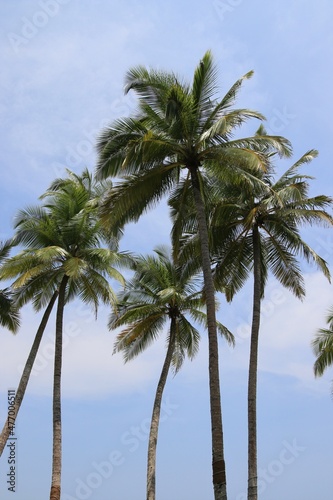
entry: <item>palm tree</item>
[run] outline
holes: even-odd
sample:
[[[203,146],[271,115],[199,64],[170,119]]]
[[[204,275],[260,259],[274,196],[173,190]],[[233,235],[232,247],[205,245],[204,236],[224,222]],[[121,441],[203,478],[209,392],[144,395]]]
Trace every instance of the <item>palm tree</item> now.
[[[40,310],[45,306],[47,306],[44,312],[24,368],[15,397],[14,407],[11,411],[11,416],[10,421],[12,426],[15,421],[23,400],[25,392],[44,332],[54,305],[58,295],[58,291],[54,286],[53,282],[48,275],[35,277],[33,281],[28,281],[26,285],[16,289],[13,295],[15,299],[15,305],[21,307],[32,299],[36,311]],[[86,168],[80,176],[68,170],[68,177],[64,179],[55,179],[48,190],[52,192],[74,183],[77,189],[77,195],[83,196],[82,201],[86,200],[88,208],[97,210],[100,200],[104,193],[111,185],[107,183],[95,183]],[[0,436],[0,457],[2,454],[10,432],[10,428],[7,418]],[[117,244],[120,233],[113,230],[114,235],[110,237],[109,242],[116,250]],[[22,239],[22,230],[20,230],[12,241],[11,245],[19,244]],[[47,196],[47,191],[41,198]],[[23,216],[29,218],[28,213]],[[41,227],[41,232],[46,228]],[[42,226],[44,224],[41,219]]]
[[[332,366],[333,362],[333,308],[331,308],[328,313],[326,320],[329,328],[323,329],[319,329],[312,343],[313,350],[316,357],[316,360],[314,366],[314,372],[315,376],[322,376],[325,371],[328,367]],[[332,387],[332,396],[333,394],[333,385]]]
[[[127,325],[118,335],[115,344],[115,350],[124,352],[125,361],[129,361],[139,354],[153,342],[166,324],[169,323],[169,331],[167,341],[167,351],[157,388],[153,407],[148,448],[147,473],[147,500],[155,500],[156,490],[155,480],[156,474],[156,450],[162,397],[170,366],[177,372],[182,366],[186,353],[191,360],[198,350],[199,340],[199,333],[189,319],[201,325],[206,325],[206,316],[202,311],[203,301],[202,292],[198,275],[192,276],[190,265],[179,266],[175,264],[166,248],[160,247],[155,250],[156,256],[138,257],[134,265],[135,273],[133,278],[127,284],[124,292],[119,295],[118,310],[112,314],[109,325],[113,329]],[[217,323],[219,332],[232,344],[233,336],[223,325]]]
[[[139,114],[134,117],[119,119],[103,131],[97,144],[99,156],[97,167],[97,179],[120,176],[122,180],[105,200],[103,213],[105,220],[122,225],[131,220],[138,220],[142,213],[155,204],[165,195],[177,187],[183,178],[187,179],[186,187],[191,190],[195,205],[201,249],[201,261],[204,279],[209,347],[209,373],[212,445],[213,480],[215,500],[225,500],[227,496],[221,406],[214,287],[210,264],[210,249],[203,191],[203,173],[206,169],[220,179],[233,178],[235,183],[246,175],[249,183],[255,182],[248,169],[266,169],[266,158],[250,147],[254,144],[264,144],[284,155],[290,155],[290,144],[284,138],[267,136],[231,140],[235,129],[250,118],[263,119],[262,114],[246,109],[231,109],[244,79],[251,78],[252,71],[236,82],[221,100],[216,101],[217,85],[217,72],[209,50],[200,62],[195,71],[192,86],[182,82],[175,74],[149,70],[140,66],[129,71],[126,80],[126,91],[134,90],[139,98]]]
[[[115,295],[109,283],[109,277],[124,283],[123,276],[113,267],[121,262],[122,256],[112,248],[101,248],[101,243],[109,240],[99,220],[97,197],[91,175],[86,170],[81,178],[71,174],[69,179],[55,181],[43,196],[46,202],[40,207],[32,207],[19,213],[16,223],[16,241],[27,247],[18,254],[10,258],[2,265],[0,278],[16,278],[11,287],[17,288],[23,302],[30,299],[39,290],[34,302],[37,307],[48,304],[56,291],[58,296],[57,300],[53,396],[53,458],[50,500],[60,500],[61,484],[61,377],[62,355],[62,338],[64,307],[71,300],[78,297],[86,303],[93,305],[96,313],[100,301],[106,304],[114,303]]]
[[[216,179],[206,178],[206,184],[210,190],[209,204],[207,204],[207,218],[210,222],[210,241],[215,284],[217,289],[225,293],[227,300],[231,301],[234,295],[243,285],[252,271],[254,275],[253,310],[249,372],[248,397],[248,459],[249,475],[248,498],[252,500],[257,499],[257,423],[256,412],[258,345],[261,303],[270,269],[281,284],[292,291],[298,298],[302,298],[305,293],[303,280],[296,255],[303,255],[309,261],[314,261],[328,279],[330,275],[326,263],[301,239],[298,226],[319,223],[332,225],[332,217],[324,210],[332,204],[332,199],[326,196],[308,197],[309,181],[312,177],[300,174],[298,170],[303,164],[311,161],[318,153],[314,150],[308,151],[275,182],[271,153],[263,150],[263,154],[268,154],[269,165],[266,172],[256,172],[260,181],[253,190],[247,184],[231,185],[216,183]],[[199,245],[194,207],[187,192],[183,197],[181,187],[169,201],[173,223],[173,242],[180,240],[180,261],[197,260],[199,252]],[[261,127],[259,131],[264,136],[265,130]]]
[[[252,320],[248,388],[248,500],[257,500],[257,386],[258,348],[260,321],[260,309],[268,276],[269,269],[282,285],[290,290],[300,299],[305,295],[304,282],[296,255],[300,255],[315,263],[329,280],[330,274],[326,263],[302,238],[299,231],[300,226],[316,224],[331,225],[333,220],[326,210],[332,203],[332,199],[323,195],[312,197],[308,195],[310,177],[299,173],[299,167],[312,160],[318,154],[314,149],[305,154],[274,183],[272,168],[262,176],[261,188],[251,192],[244,186],[238,190],[231,187],[225,200],[218,201],[212,212],[212,220],[214,247],[216,254],[215,283],[226,292],[227,299],[231,300],[234,294],[242,285],[252,269],[254,275]]]
[[[13,300],[12,293],[7,287],[6,289],[0,290],[0,325],[5,328],[9,329],[12,333],[16,333],[20,325],[20,322],[18,309]],[[0,242],[0,262],[9,255],[10,250],[13,244],[11,241]]]

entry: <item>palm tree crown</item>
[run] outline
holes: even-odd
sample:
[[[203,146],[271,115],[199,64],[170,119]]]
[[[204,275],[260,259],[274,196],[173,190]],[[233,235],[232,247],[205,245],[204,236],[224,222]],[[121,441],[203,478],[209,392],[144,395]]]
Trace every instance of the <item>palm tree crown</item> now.
[[[298,298],[302,298],[305,292],[303,279],[296,255],[303,257],[308,261],[315,263],[329,280],[330,274],[327,264],[303,239],[300,232],[301,227],[317,224],[325,226],[332,225],[333,219],[326,210],[332,205],[332,198],[325,195],[309,197],[309,182],[313,177],[300,173],[299,168],[317,156],[317,151],[311,149],[289,168],[278,180],[274,181],[274,172],[271,167],[261,178],[262,182],[259,190],[250,192],[245,186],[237,188],[231,186],[225,199],[218,200],[212,212],[212,229],[216,267],[215,272],[216,284],[225,290],[227,298],[231,300],[235,292],[244,284],[253,266],[254,257],[253,232],[258,231],[259,238],[261,297],[263,297],[269,269],[281,284],[292,291]]]
[[[191,360],[197,353],[200,335],[192,323],[206,326],[206,315],[202,310],[204,303],[202,293],[202,282],[198,275],[192,275],[191,266],[177,266],[170,257],[170,252],[164,247],[159,247],[155,249],[156,256],[146,256],[136,257],[134,266],[135,273],[132,279],[126,283],[124,291],[118,294],[118,304],[110,319],[109,327],[114,329],[124,325],[128,325],[117,337],[115,345],[115,351],[123,351],[125,361],[129,361],[139,354],[155,341],[168,322],[174,319],[175,329],[175,348],[172,359],[172,364],[176,372],[180,369],[186,354]],[[219,331],[229,342],[233,343],[233,336],[226,327],[218,323]]]
[[[232,109],[243,81],[251,77],[253,72],[248,73],[238,80],[221,100],[217,101],[217,71],[209,50],[196,69],[191,86],[183,82],[174,74],[161,71],[150,71],[140,66],[129,71],[126,78],[126,92],[134,90],[139,98],[139,114],[133,118],[125,118],[117,120],[102,132],[97,145],[99,156],[96,175],[100,179],[119,176],[126,180],[111,191],[104,204],[104,216],[123,222],[139,218],[143,211],[152,206],[173,187],[177,186],[184,168],[191,171],[196,170],[200,178],[201,170],[209,170],[223,179],[229,178],[236,181],[240,173],[253,183],[248,169],[266,169],[266,158],[258,149],[265,147],[278,153],[283,156],[289,156],[291,152],[290,143],[284,138],[265,135],[239,139],[232,139],[237,128],[250,118],[264,119],[260,113],[247,109]]]
[[[63,277],[67,275],[66,301],[78,297],[85,302],[92,304],[96,310],[100,299],[107,304],[114,300],[114,293],[107,279],[112,278],[124,283],[122,276],[115,268],[122,260],[126,260],[126,254],[122,255],[117,252],[114,243],[100,223],[98,216],[98,201],[102,195],[100,183],[94,183],[88,171],[84,171],[81,177],[69,172],[69,178],[55,180],[41,198],[44,202],[42,206],[32,207],[20,211],[16,217],[14,242],[25,246],[26,248],[3,263],[0,276],[8,279],[18,276],[12,285],[16,290],[17,302],[21,305],[32,299],[37,310],[46,305],[54,293],[59,287]],[[101,248],[101,242],[110,242],[111,248]]]

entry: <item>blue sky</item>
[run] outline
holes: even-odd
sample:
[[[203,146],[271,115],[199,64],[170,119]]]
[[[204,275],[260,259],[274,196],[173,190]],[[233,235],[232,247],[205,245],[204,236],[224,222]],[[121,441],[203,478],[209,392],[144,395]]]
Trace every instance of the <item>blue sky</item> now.
[[[244,85],[237,105],[259,110],[267,117],[266,126],[271,133],[284,135],[293,142],[295,160],[311,147],[319,150],[320,156],[303,170],[316,177],[311,192],[332,195],[331,143],[333,135],[332,114],[333,7],[330,0],[265,2],[261,0],[227,0],[170,2],[103,0],[18,0],[14,2],[0,2],[1,36],[0,156],[2,213],[0,239],[11,236],[13,218],[19,209],[35,203],[54,178],[65,174],[66,167],[79,174],[86,165],[92,171],[95,163],[95,137],[105,124],[136,109],[133,95],[123,96],[124,76],[129,67],[139,64],[173,70],[191,80],[194,68],[207,49],[211,49],[218,65],[221,96],[242,75],[253,68],[254,77]],[[164,338],[131,364],[124,365],[120,355],[111,356],[114,336],[107,328],[108,309],[101,308],[97,321],[81,303],[73,303],[66,310],[63,380],[63,500],[138,500],[145,497],[145,471],[147,429],[154,393],[164,355]],[[264,300],[260,350],[258,407],[260,500],[330,500],[332,496],[333,404],[329,394],[332,371],[319,380],[313,378],[310,342],[317,328],[323,326],[327,309],[333,302],[331,285],[312,268],[303,265],[308,295],[302,304],[271,280]],[[203,331],[200,354],[175,377],[168,380],[158,447],[157,491],[159,500],[212,500],[206,337]],[[0,499],[33,500],[48,498],[51,472],[52,424],[52,363],[53,319],[47,330],[17,423],[17,491],[14,495],[5,487],[8,468],[6,451],[0,461]],[[245,500],[247,468],[246,396],[251,290],[250,282],[229,306],[220,298],[219,318],[235,333],[237,344],[233,351],[221,341],[221,378],[229,500]],[[4,423],[8,389],[16,387],[39,320],[28,306],[22,311],[22,327],[15,337],[3,329],[0,338],[0,420]],[[170,223],[163,203],[136,225],[128,225],[121,247],[135,252],[151,252],[156,244],[168,242]],[[306,232],[307,241],[332,265],[333,231],[315,228]],[[242,134],[252,134],[258,124],[249,122]],[[288,167],[284,161],[276,170]]]

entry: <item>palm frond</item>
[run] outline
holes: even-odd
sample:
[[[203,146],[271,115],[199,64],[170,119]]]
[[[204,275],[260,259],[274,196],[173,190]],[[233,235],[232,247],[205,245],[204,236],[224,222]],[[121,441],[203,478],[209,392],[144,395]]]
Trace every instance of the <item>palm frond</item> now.
[[[211,106],[211,102],[217,91],[217,69],[214,63],[211,51],[207,51],[204,55],[199,64],[195,70],[191,89],[195,105],[199,112],[203,112]]]
[[[101,210],[101,215],[105,224],[124,226],[128,221],[137,221],[142,214],[155,205],[168,191],[175,183],[177,179],[177,173],[167,165],[161,165],[158,169],[151,171],[144,172],[135,176],[128,177],[114,188],[104,200]]]
[[[8,289],[0,290],[0,325],[5,328],[9,329],[12,333],[16,333],[20,326],[20,316],[18,307],[13,299],[13,295],[11,291],[7,288]]]
[[[312,346],[316,359],[314,366],[314,370],[315,376],[322,376],[325,371],[328,367],[332,366],[333,362],[333,333],[331,329],[320,329],[312,342]]]

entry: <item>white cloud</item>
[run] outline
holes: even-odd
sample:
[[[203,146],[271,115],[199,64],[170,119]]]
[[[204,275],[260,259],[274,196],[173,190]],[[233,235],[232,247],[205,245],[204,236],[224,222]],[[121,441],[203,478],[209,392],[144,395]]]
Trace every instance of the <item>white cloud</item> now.
[[[326,377],[319,381],[314,379],[313,370],[314,356],[311,349],[311,342],[318,328],[324,325],[327,312],[333,301],[331,284],[318,272],[305,275],[307,295],[303,302],[295,298],[292,294],[273,282],[268,289],[262,305],[262,316],[259,340],[259,360],[258,367],[260,371],[284,377],[288,376],[293,377],[300,388],[313,391],[323,392],[328,390]],[[250,325],[251,320],[249,313],[247,322],[241,322],[232,329],[236,336],[236,348],[228,354],[224,355],[225,370],[247,370],[249,357]],[[251,295],[247,289],[247,295],[249,302],[249,312],[251,307]],[[244,297],[235,300],[235,305],[237,310],[237,300],[241,303]]]
[[[65,312],[63,350],[63,396],[75,398],[97,398],[116,393],[127,393],[145,391],[150,382],[157,379],[165,354],[163,334],[161,340],[149,348],[146,353],[125,365],[121,354],[112,355],[115,332],[109,332],[107,328],[107,318],[105,312],[101,314],[104,318],[100,318],[95,322],[89,310],[78,304],[74,307],[68,307]],[[26,310],[23,315],[21,331],[15,336],[3,331],[1,342],[2,362],[0,368],[0,392],[4,392],[9,388],[16,388],[28,354],[38,325],[37,320],[32,311]],[[52,395],[54,348],[54,318],[50,318],[49,325],[46,330],[36,359],[28,388],[29,394]]]

